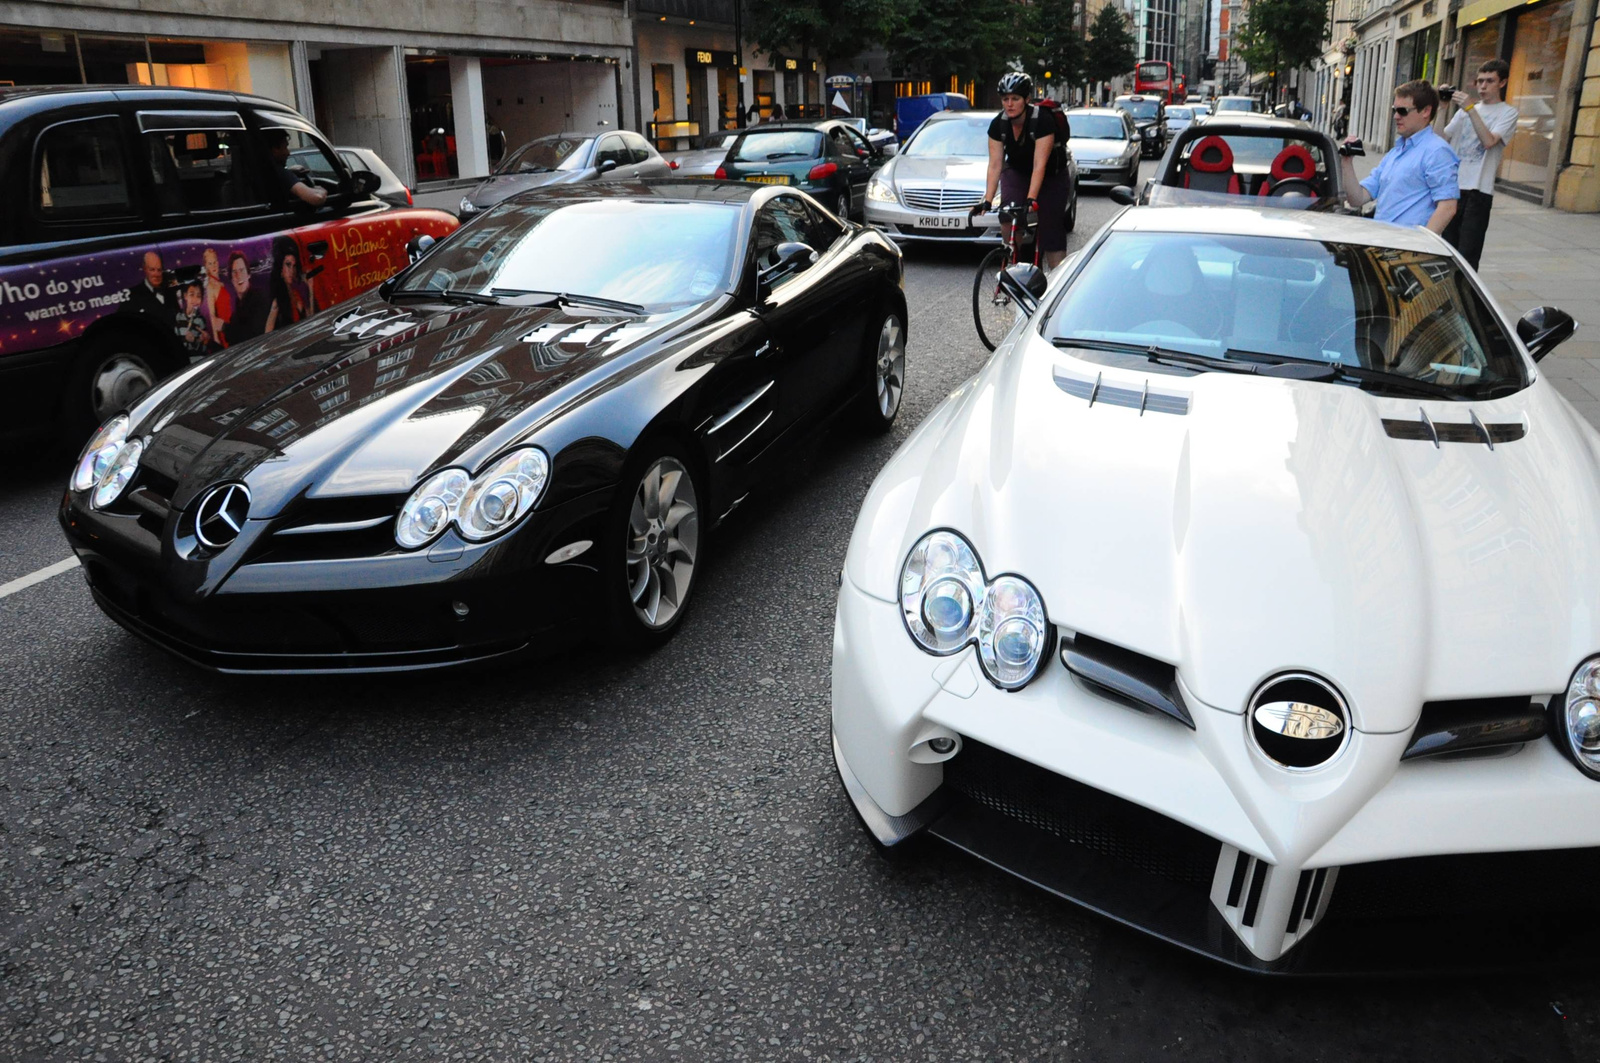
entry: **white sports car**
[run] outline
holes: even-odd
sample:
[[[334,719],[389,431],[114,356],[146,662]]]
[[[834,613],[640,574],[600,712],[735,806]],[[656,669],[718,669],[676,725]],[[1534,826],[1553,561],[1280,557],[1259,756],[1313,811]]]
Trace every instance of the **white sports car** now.
[[[832,724],[837,767],[854,806],[881,847],[929,834],[1112,918],[1238,967],[1272,973],[1464,966],[1578,948],[1600,853],[1600,437],[1541,375],[1535,362],[1574,332],[1571,317],[1550,307],[1509,320],[1449,246],[1427,231],[1313,212],[1178,207],[1124,210],[1045,287],[1033,266],[1012,267],[1005,284],[1028,312],[982,370],[933,411],[878,476],[860,512],[843,571],[833,650]]]

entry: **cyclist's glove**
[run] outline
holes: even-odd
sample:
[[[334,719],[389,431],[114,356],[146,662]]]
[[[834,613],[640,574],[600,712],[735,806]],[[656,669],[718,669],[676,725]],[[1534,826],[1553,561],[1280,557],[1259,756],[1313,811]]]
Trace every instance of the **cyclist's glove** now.
[[[974,217],[987,212],[991,209],[991,204],[986,200],[981,200],[971,206],[969,210],[969,217]]]

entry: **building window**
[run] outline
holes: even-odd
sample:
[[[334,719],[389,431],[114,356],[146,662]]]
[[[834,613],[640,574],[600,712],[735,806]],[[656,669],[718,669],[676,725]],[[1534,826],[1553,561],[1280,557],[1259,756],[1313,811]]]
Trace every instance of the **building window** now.
[[[675,102],[674,67],[670,64],[652,64],[653,99],[653,119],[660,124],[675,121]]]
[[[1524,11],[1515,17],[1507,98],[1519,111],[1518,128],[1506,147],[1499,178],[1541,192],[1548,176],[1555,133],[1555,118],[1574,2],[1563,0]]]

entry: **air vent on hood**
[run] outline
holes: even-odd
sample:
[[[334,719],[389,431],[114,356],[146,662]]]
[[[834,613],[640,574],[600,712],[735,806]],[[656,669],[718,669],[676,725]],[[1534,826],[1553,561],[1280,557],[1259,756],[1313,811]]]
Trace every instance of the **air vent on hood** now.
[[[1437,449],[1443,442],[1485,444],[1492,450],[1495,444],[1520,440],[1526,435],[1526,427],[1520,423],[1485,423],[1469,410],[1470,422],[1434,422],[1420,406],[1418,420],[1383,419],[1384,428],[1391,438],[1432,442]]]
[[[1103,373],[1097,373],[1092,377],[1075,373],[1057,364],[1054,368],[1054,378],[1056,385],[1069,394],[1087,400],[1091,406],[1100,403],[1137,409],[1140,413],[1151,412],[1185,415],[1189,412],[1190,393],[1151,388],[1147,378],[1142,388],[1138,389],[1103,383]]]

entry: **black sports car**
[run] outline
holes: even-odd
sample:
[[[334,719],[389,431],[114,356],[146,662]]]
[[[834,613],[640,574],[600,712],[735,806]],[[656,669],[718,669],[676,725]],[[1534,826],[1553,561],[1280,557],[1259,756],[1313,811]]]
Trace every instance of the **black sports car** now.
[[[75,470],[59,515],[102,609],[127,628],[204,667],[247,672],[369,671],[435,667],[557,647],[587,633],[643,645],[666,639],[684,614],[706,547],[706,532],[759,485],[778,454],[844,410],[871,429],[886,430],[899,410],[907,314],[899,252],[875,231],[839,220],[799,191],[745,184],[674,180],[642,184],[590,185],[528,193],[487,210],[367,296],[199,364],[155,390],[95,434]]]

